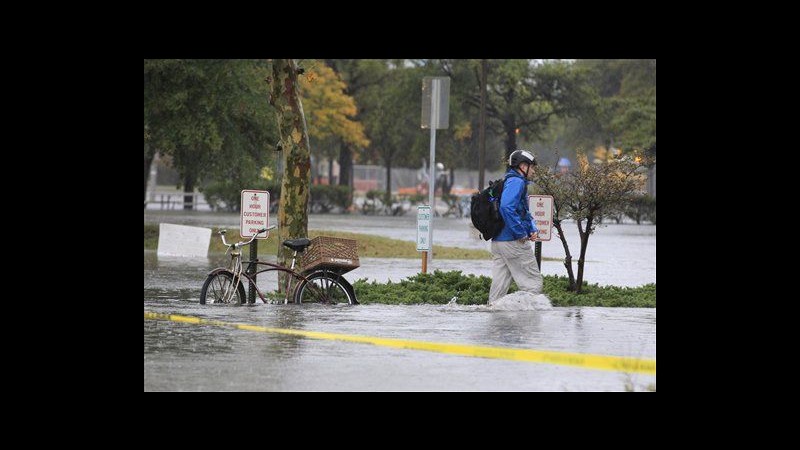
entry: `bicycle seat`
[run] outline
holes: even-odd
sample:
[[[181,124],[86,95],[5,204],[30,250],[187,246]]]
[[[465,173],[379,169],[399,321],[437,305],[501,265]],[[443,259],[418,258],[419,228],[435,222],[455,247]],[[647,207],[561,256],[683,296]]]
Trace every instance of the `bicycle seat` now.
[[[283,245],[295,251],[302,252],[310,245],[311,241],[307,238],[301,238],[297,239],[284,240]]]

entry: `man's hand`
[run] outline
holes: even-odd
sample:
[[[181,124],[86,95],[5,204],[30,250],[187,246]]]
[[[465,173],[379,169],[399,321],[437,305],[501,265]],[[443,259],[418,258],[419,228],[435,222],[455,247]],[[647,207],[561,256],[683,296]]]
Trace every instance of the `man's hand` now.
[[[534,241],[538,239],[538,232],[531,232],[529,236],[529,240]]]

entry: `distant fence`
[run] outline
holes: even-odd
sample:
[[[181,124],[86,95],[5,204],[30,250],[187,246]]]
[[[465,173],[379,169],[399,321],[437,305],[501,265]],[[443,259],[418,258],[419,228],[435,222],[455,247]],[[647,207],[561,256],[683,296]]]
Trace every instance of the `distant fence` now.
[[[373,189],[386,190],[386,171],[385,167],[374,165],[354,165],[353,182],[355,191],[367,191]],[[427,180],[427,172],[411,168],[391,168],[391,190],[396,192],[401,189],[414,188],[422,182]],[[453,188],[477,189],[479,176],[478,170],[455,169],[454,173]],[[485,172],[485,185],[490,180],[502,177],[505,171],[504,169],[500,171]],[[449,178],[449,170],[446,170],[447,175]]]
[[[178,193],[174,192],[149,192],[148,195],[147,209],[170,210],[184,209],[184,196],[190,196],[193,209],[198,210],[211,210],[210,205],[205,200],[203,194],[198,192],[192,193]]]

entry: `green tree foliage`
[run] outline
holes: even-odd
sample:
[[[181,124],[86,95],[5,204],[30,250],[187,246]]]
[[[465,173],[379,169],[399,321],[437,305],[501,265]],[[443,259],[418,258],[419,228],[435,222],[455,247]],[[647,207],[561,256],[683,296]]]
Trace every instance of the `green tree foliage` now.
[[[352,94],[358,105],[359,112],[356,118],[364,123],[371,145],[360,154],[353,156],[362,163],[371,162],[387,165],[387,171],[396,166],[419,167],[423,158],[428,160],[428,133],[420,130],[422,76],[445,76],[436,60],[409,61],[405,60],[328,60],[327,63],[336,69],[347,83],[347,92]],[[451,151],[454,146],[451,138],[454,121],[451,107],[451,130],[441,130],[437,135],[437,161],[451,167],[456,163],[455,152]]]
[[[553,117],[578,115],[585,107],[590,93],[587,89],[581,72],[574,69],[571,63],[558,61],[505,60],[489,60],[489,76],[487,82],[487,114],[490,119],[487,125],[492,129],[495,134],[504,136],[505,156],[517,148],[517,136],[532,140],[541,139],[548,124]],[[477,108],[481,99],[477,90],[469,98],[470,104]]]
[[[455,59],[427,60],[424,65],[427,74],[431,76],[450,76],[450,86],[449,129],[437,130],[436,141],[436,162],[442,162],[448,169],[461,168],[478,169],[478,152],[479,144],[478,140],[479,120],[478,110],[467,101],[479,88],[476,70],[479,60]]]
[[[347,86],[338,73],[321,61],[310,60],[303,63],[304,74],[300,78],[302,98],[311,141],[312,155],[318,159],[327,158],[329,162],[328,177],[332,180],[332,163],[339,155],[341,145],[363,148],[369,146],[369,141],[366,137],[363,125],[355,119],[357,112],[357,107],[353,97],[347,94]]]
[[[358,109],[352,120],[362,123],[365,114],[364,97],[370,87],[379,83],[387,76],[387,67],[384,61],[378,60],[346,59],[334,59],[325,61],[341,78],[345,85],[344,94],[353,97]],[[358,147],[340,138],[338,139],[340,172],[339,185],[352,187],[352,178],[353,164],[357,161],[363,161],[366,157],[366,150],[362,147]],[[352,189],[347,203],[352,204]]]
[[[180,174],[185,193],[192,192],[201,181],[216,181],[243,189],[271,159],[271,153],[267,151],[275,141],[276,131],[272,112],[264,100],[268,94],[265,80],[268,74],[265,62],[246,60],[144,60],[144,102],[145,160],[156,151],[173,156],[173,165]]]
[[[651,156],[655,154],[656,142],[656,60],[581,60],[576,62],[576,67],[586,74],[587,80],[594,93],[593,108],[581,117],[581,121],[571,123],[570,130],[574,144],[593,149],[597,144],[608,148],[615,147],[621,149],[625,152],[639,150],[647,151]]]
[[[485,167],[490,170],[495,170],[502,166],[511,149],[518,148],[520,139],[528,145],[546,139],[551,122],[556,119],[580,115],[591,99],[591,92],[587,87],[583,74],[570,63],[558,61],[504,60],[487,60],[487,111],[488,117],[486,133],[487,144]],[[449,158],[460,167],[479,169],[480,125],[481,60],[456,60],[430,60],[427,65],[438,65],[442,74],[451,76],[451,115],[452,133],[444,133],[441,139],[444,158]],[[440,139],[437,133],[437,155]]]
[[[366,154],[353,156],[363,162],[372,161],[386,165],[387,169],[398,166],[419,167],[420,161],[428,158],[429,134],[419,129],[422,76],[451,76],[450,129],[437,131],[437,162],[442,162],[449,168],[477,168],[480,90],[479,79],[480,60],[432,60],[326,60],[327,64],[338,72],[347,85],[345,92],[355,99],[359,109],[355,119],[365,125],[367,138],[372,142]],[[495,170],[510,149],[516,147],[518,138],[530,140],[540,139],[551,119],[560,116],[578,115],[591,97],[581,71],[575,69],[573,64],[559,61],[503,60],[489,60],[488,99],[487,167]]]
[[[357,100],[362,109],[363,118],[371,144],[368,153],[370,159],[382,163],[387,169],[387,196],[391,191],[391,168],[395,166],[410,165],[417,166],[419,159],[415,158],[427,142],[427,137],[420,133],[421,71],[414,67],[407,67],[397,62],[391,63],[387,61],[384,74],[379,77],[379,81],[364,89]]]

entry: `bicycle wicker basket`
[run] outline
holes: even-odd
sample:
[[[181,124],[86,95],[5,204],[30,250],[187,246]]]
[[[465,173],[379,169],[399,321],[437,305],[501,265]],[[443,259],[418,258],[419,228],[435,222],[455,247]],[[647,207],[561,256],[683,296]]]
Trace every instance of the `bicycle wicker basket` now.
[[[323,236],[319,236],[312,239],[310,245],[303,254],[303,271],[307,272],[311,270],[326,269],[339,274],[343,274],[358,268],[360,265],[358,257],[358,248],[356,240]]]

